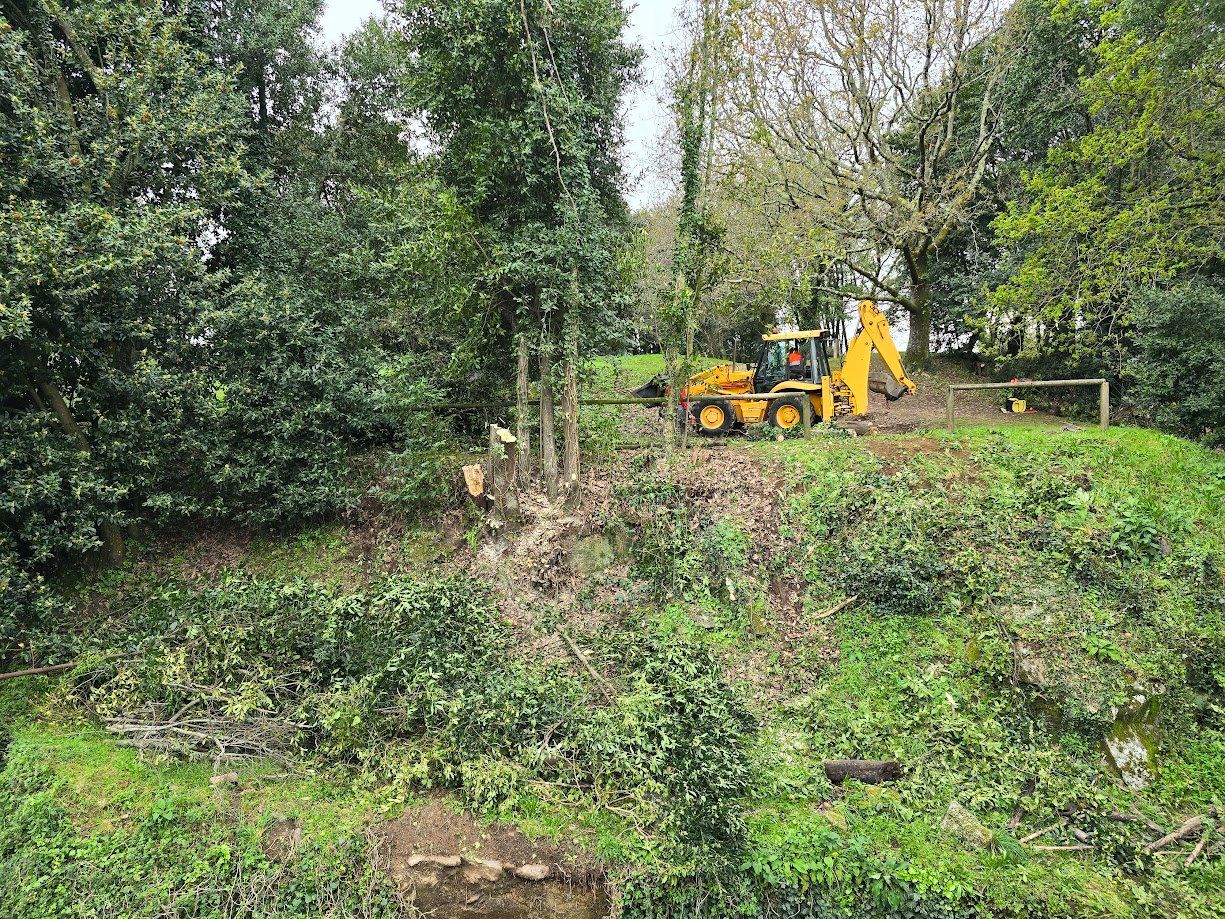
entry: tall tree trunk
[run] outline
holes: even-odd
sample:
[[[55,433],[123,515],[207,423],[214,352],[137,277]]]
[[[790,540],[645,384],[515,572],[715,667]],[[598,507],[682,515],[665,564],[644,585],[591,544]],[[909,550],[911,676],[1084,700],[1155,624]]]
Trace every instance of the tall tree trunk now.
[[[526,332],[520,331],[517,336],[516,432],[519,454],[517,469],[517,477],[522,488],[530,484],[532,459],[531,448],[531,426],[529,396],[529,341]]]
[[[913,366],[925,366],[930,359],[931,321],[930,286],[928,257],[924,249],[913,253],[908,253],[907,263],[911,276],[911,294],[912,304],[909,310],[909,324],[910,330],[906,353],[907,362]]]
[[[84,453],[91,453],[89,442],[76,420],[62,395],[54,384],[48,380],[37,381],[37,391],[41,396],[41,400],[36,399],[36,405],[40,402],[51,409],[63,433],[75,442]],[[122,562],[125,552],[125,545],[123,536],[116,523],[104,521],[99,523],[98,530],[104,549],[104,556],[109,563],[116,564]]]
[[[564,381],[563,402],[563,493],[566,507],[573,510],[579,506],[581,494],[578,410],[578,339],[577,330],[567,323],[571,327],[566,330],[565,352],[563,369]]]
[[[555,438],[555,411],[552,378],[552,341],[547,329],[543,327],[538,355],[538,364],[540,376],[540,451],[542,472],[549,501],[555,501],[558,495],[558,468]]]

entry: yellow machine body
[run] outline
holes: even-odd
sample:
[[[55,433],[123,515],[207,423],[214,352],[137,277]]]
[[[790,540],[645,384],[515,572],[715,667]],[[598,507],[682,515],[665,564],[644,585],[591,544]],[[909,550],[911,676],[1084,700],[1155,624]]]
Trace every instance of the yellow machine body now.
[[[849,344],[840,368],[830,369],[823,345],[830,334],[823,329],[763,335],[763,349],[755,367],[742,369],[727,365],[715,366],[688,379],[682,399],[691,406],[699,431],[711,434],[726,431],[733,423],[756,424],[769,420],[781,428],[792,428],[802,423],[802,398],[810,399],[813,420],[827,421],[867,413],[870,387],[869,372],[872,352],[877,350],[898,386],[885,392],[891,399],[916,392],[916,386],[905,373],[898,350],[892,340],[886,318],[871,300],[858,303],[860,329]],[[768,351],[780,342],[809,352],[805,362],[809,371],[800,378],[775,378],[777,367],[769,374]],[[795,399],[767,400],[736,398],[749,394],[795,392]]]

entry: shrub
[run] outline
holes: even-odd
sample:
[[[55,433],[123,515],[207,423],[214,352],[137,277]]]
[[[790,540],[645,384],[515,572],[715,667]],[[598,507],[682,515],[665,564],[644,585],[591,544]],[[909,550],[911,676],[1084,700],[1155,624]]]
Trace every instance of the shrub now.
[[[353,504],[361,494],[354,486],[348,457],[352,446],[369,438],[381,421],[376,400],[378,353],[370,336],[370,323],[363,311],[348,303],[325,303],[290,284],[256,275],[245,279],[202,318],[200,336],[208,343],[206,372],[211,384],[200,435],[204,491],[216,491],[224,507],[247,524],[267,525],[319,516]]]
[[[1137,413],[1163,429],[1212,444],[1225,443],[1225,373],[1220,372],[1225,363],[1225,292],[1219,283],[1189,281],[1168,289],[1149,289],[1137,294],[1134,301],[1135,352],[1125,371],[1132,384],[1126,394]]]

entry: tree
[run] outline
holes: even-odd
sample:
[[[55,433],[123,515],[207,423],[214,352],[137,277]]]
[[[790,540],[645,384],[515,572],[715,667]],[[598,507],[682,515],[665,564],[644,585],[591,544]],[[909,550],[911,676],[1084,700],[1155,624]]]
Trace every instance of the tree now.
[[[554,439],[554,357],[564,354],[563,420],[566,446],[565,484],[570,495],[577,497],[578,451],[576,406],[579,338],[608,319],[607,306],[615,301],[615,264],[625,218],[620,183],[618,108],[623,88],[636,66],[637,56],[621,39],[627,13],[617,0],[405,0],[396,22],[413,64],[409,79],[419,114],[438,150],[440,176],[456,190],[475,218],[486,259],[481,281],[487,305],[483,334],[489,366],[526,369],[526,360],[506,360],[530,342],[539,367],[541,458],[548,494],[556,496],[559,484]],[[523,378],[516,391],[527,392]]]
[[[1133,295],[1133,323],[1135,344],[1132,355],[1124,367],[1128,401],[1142,419],[1185,437],[1197,438],[1214,445],[1225,444],[1225,375],[1220,371],[1225,362],[1225,283],[1184,282],[1167,289],[1147,289]]]
[[[1222,240],[1219,215],[1225,188],[1225,99],[1219,74],[1225,57],[1225,40],[1213,22],[1212,4],[1171,0],[1137,2],[1067,3],[1053,9],[1054,20],[1073,30],[1090,23],[1096,42],[1080,86],[1091,128],[1053,147],[1042,165],[1029,175],[1025,190],[995,223],[1001,246],[1012,254],[1009,277],[991,292],[992,319],[1017,316],[1023,325],[1026,354],[1063,365],[1079,362],[1116,376],[1127,359],[1132,337],[1133,291],[1166,287],[1182,279],[1219,277]]]
[[[836,295],[869,296],[898,305],[910,318],[909,360],[923,362],[930,351],[931,263],[978,206],[1000,132],[996,98],[1003,46],[992,39],[1002,15],[993,0],[929,0],[917,5],[893,0],[752,0],[747,6],[737,58],[741,70],[734,84],[739,117],[726,130],[744,149],[759,151],[771,165],[774,180],[798,209],[804,201],[814,202],[813,215],[836,241],[830,253],[855,283],[826,286]]]
[[[667,377],[672,380],[687,380],[693,370],[694,339],[707,290],[717,282],[722,265],[720,243],[724,230],[709,207],[709,186],[712,180],[716,117],[726,58],[720,51],[726,26],[723,0],[698,0],[681,14],[685,37],[683,63],[673,77],[671,91],[679,145],[679,202],[677,230],[674,238],[670,292],[661,297],[660,328]],[[676,417],[678,386],[668,388],[667,418]]]
[[[147,513],[182,504],[173,482],[185,444],[182,437],[197,389],[191,336],[199,307],[215,290],[201,242],[217,229],[213,218],[248,181],[242,162],[241,115],[233,90],[233,75],[200,52],[187,17],[156,3],[87,0],[68,7],[46,2],[6,4],[0,31],[0,295],[0,404],[4,411],[5,463],[17,456],[9,502],[2,509],[20,557],[37,562],[101,544],[112,560],[123,556],[123,527]],[[63,516],[64,524],[42,528],[35,521]]]

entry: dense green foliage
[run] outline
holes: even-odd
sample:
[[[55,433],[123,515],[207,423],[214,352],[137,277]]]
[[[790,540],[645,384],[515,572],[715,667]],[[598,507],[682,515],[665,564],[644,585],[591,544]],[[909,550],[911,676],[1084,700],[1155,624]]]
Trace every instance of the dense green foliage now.
[[[261,843],[269,818],[250,821],[231,811],[224,799],[211,796],[206,771],[194,766],[147,766],[79,726],[77,731],[46,735],[19,729],[0,772],[0,909],[7,916],[99,916],[103,915],[233,917],[354,917],[384,919],[404,915],[405,905],[391,883],[371,867],[359,827],[334,812],[311,824],[315,832],[287,864]],[[99,812],[123,814],[124,828],[119,830],[92,822]],[[247,792],[276,807],[275,785]],[[137,800],[132,787],[147,788],[147,797]],[[296,791],[309,799],[312,788],[299,786]],[[48,757],[47,742],[55,743],[55,755]],[[360,808],[360,797],[346,803]],[[297,816],[310,818],[309,808]]]
[[[1130,399],[1146,420],[1166,430],[1214,444],[1225,442],[1225,423],[1220,410],[1225,401],[1225,374],[1220,373],[1225,361],[1225,337],[1219,333],[1225,326],[1225,295],[1220,284],[1182,283],[1168,289],[1147,289],[1134,297],[1132,322],[1135,329],[1135,352],[1124,368],[1131,385]]]
[[[617,104],[636,57],[620,37],[625,14],[616,2],[584,2],[559,12],[547,3],[520,17],[518,4],[419,4],[367,26],[333,52],[319,49],[320,0],[206,4],[83,2],[60,5],[10,3],[0,24],[0,186],[4,199],[0,233],[0,587],[6,599],[0,649],[18,637],[17,619],[37,619],[41,579],[92,554],[116,562],[139,528],[210,516],[266,527],[328,515],[358,502],[370,484],[354,473],[353,455],[373,447],[391,447],[427,470],[437,431],[418,437],[415,403],[442,390],[486,397],[507,381],[508,334],[530,300],[551,349],[567,303],[574,306],[568,330],[596,341],[610,333],[622,293],[619,256],[624,218],[617,153]],[[409,475],[395,486],[405,506],[423,506],[439,494],[438,477]],[[413,118],[427,126],[438,153],[426,153],[404,133]],[[464,47],[450,40],[454,29],[487,39]]]

